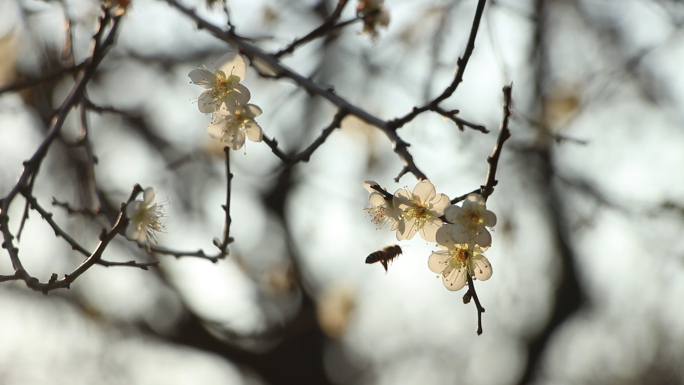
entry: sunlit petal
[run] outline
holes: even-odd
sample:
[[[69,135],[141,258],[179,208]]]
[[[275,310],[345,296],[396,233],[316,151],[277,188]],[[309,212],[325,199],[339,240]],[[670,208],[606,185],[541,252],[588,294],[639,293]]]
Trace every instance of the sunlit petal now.
[[[233,100],[237,106],[242,106],[246,105],[249,101],[251,97],[250,91],[244,86],[240,84],[237,84],[226,97],[227,100]]]
[[[191,71],[188,75],[193,83],[202,87],[208,89],[212,88],[215,82],[215,75],[210,71],[203,69],[197,69]]]
[[[442,250],[443,251],[438,251],[431,254],[428,259],[428,266],[431,271],[435,273],[442,273],[448,264],[448,261],[451,256],[449,252]]]
[[[401,210],[404,210],[411,207],[410,201],[413,195],[406,189],[398,189],[394,195],[394,206]]]
[[[205,91],[198,97],[198,107],[201,113],[211,113],[216,111],[216,104],[215,100],[211,97],[211,91]]]
[[[403,231],[397,231],[397,239],[400,240],[408,239],[412,239],[418,231],[418,228],[414,220],[410,220],[405,222],[404,226]]]
[[[484,199],[481,195],[477,194],[469,194],[466,198],[463,203],[463,208],[466,209],[477,209],[481,207],[485,206],[485,201]]]
[[[420,230],[420,236],[428,242],[435,242],[436,238],[436,233],[440,228],[443,222],[437,218],[430,218]]]
[[[254,142],[258,142],[262,141],[263,135],[261,127],[256,123],[256,122],[252,121],[245,124],[245,133],[248,139]]]
[[[383,195],[377,192],[372,192],[369,197],[369,203],[375,206],[380,206],[385,205],[387,201],[385,199]]]
[[[377,182],[373,181],[364,181],[362,184],[363,186],[368,192],[373,193],[377,193],[376,190],[371,187],[372,186],[379,186],[379,184]]]
[[[217,121],[212,121],[212,123],[208,126],[207,131],[209,135],[213,138],[218,139],[222,139],[225,122],[224,120],[219,120]]]
[[[485,256],[480,254],[475,256],[471,258],[469,262],[471,271],[475,278],[482,281],[486,281],[491,277],[493,272],[491,264]]]
[[[436,193],[434,185],[428,180],[423,180],[417,184],[412,193],[416,195],[420,198],[421,202],[429,202],[435,197]]]
[[[467,281],[467,270],[464,265],[451,270],[446,274],[443,275],[443,283],[445,287],[449,290],[453,291],[457,291],[463,288]]]
[[[227,76],[231,75],[236,76],[242,81],[245,77],[246,73],[246,64],[244,58],[236,52],[229,52],[224,55],[214,64],[216,69],[224,72]]]
[[[145,205],[150,205],[154,200],[156,196],[156,192],[154,188],[150,187],[151,188],[146,188],[143,193],[143,201]]]
[[[432,205],[431,209],[437,216],[441,216],[444,214],[444,210],[450,205],[450,200],[448,196],[444,194],[439,194],[431,200],[431,205]]]
[[[251,118],[255,118],[261,115],[263,113],[262,112],[261,108],[253,104],[249,104],[244,107],[244,112],[247,116]]]

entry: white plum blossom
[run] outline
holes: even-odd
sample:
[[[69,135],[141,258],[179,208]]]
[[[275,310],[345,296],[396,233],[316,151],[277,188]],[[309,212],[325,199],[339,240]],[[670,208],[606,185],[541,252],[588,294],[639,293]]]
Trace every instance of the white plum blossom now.
[[[487,210],[485,200],[480,194],[471,194],[466,197],[461,207],[454,205],[447,207],[444,212],[446,220],[454,224],[451,234],[451,237],[456,244],[467,243],[473,243],[485,249],[491,245],[492,239],[491,235],[486,228],[495,226],[497,221],[496,215],[491,211]]]
[[[451,239],[450,234],[452,225],[446,224],[437,234],[440,250],[431,254],[428,260],[428,266],[431,271],[442,275],[442,280],[445,287],[452,291],[457,291],[463,288],[468,282],[468,275],[476,279],[483,281],[488,280],[492,275],[492,267],[487,258],[484,256],[482,248],[471,243],[461,244],[455,244]]]
[[[261,127],[255,122],[254,118],[261,115],[262,111],[258,106],[251,104],[243,105],[239,106],[232,112],[227,110],[221,109],[208,127],[208,134],[212,137],[226,143],[226,145],[234,150],[240,149],[244,144],[246,138],[254,142],[262,142],[263,134]]]
[[[198,97],[198,106],[201,113],[216,113],[220,109],[224,109],[231,112],[248,102],[251,96],[249,90],[240,83],[244,78],[246,74],[246,64],[244,59],[236,52],[229,52],[221,57],[214,65],[215,71],[211,71],[204,68],[199,68],[192,71],[188,75],[193,83],[207,89]]]
[[[410,239],[418,232],[422,238],[429,242],[434,242],[437,230],[441,227],[443,222],[440,218],[444,213],[445,208],[450,204],[449,198],[444,194],[437,194],[434,185],[428,180],[423,180],[417,184],[412,193],[407,189],[400,189],[395,192],[393,200],[393,206],[399,210],[402,220],[397,223],[397,240]]]
[[[400,220],[399,216],[400,212],[393,206],[393,199],[388,199],[376,190],[371,187],[380,185],[373,181],[365,181],[363,184],[364,188],[370,192],[369,201],[371,205],[364,208],[364,210],[371,215],[371,222],[375,224],[378,229],[382,228],[389,223],[392,230],[396,230],[398,223]]]
[[[125,210],[125,214],[130,221],[126,230],[126,236],[129,240],[138,242],[142,244],[152,242],[157,243],[156,232],[164,232],[165,228],[161,223],[161,218],[165,216],[163,206],[169,203],[166,201],[155,203],[156,191],[151,187],[144,190],[142,202],[138,200],[127,203]]]

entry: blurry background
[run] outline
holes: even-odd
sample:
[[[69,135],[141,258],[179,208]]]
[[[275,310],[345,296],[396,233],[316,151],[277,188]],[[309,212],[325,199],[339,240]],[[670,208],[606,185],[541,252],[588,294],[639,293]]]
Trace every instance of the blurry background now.
[[[369,203],[360,182],[373,179],[391,191],[417,183],[412,174],[393,182],[403,165],[381,131],[349,116],[308,161],[287,170],[264,143],[249,143],[231,156],[233,177],[230,257],[215,264],[201,259],[152,256],[119,236],[108,248],[104,258],[116,261],[160,259],[159,267],[146,271],[134,268],[93,266],[68,289],[44,295],[28,290],[22,281],[0,284],[0,383],[5,384],[538,384],[684,384],[684,173],[684,3],[674,0],[500,0],[488,2],[463,84],[442,107],[461,110],[459,117],[487,126],[491,134],[459,129],[436,114],[424,113],[399,131],[420,168],[441,192],[453,198],[483,185],[501,116],[503,86],[513,82],[512,138],[505,145],[497,176],[500,182],[487,204],[499,217],[488,256],[494,268],[493,278],[476,286],[484,308],[484,333],[477,337],[475,305],[462,303],[463,292],[448,292],[426,265],[433,246],[418,238],[400,243],[405,252],[388,270],[363,263],[368,254],[397,241],[387,227],[377,231],[362,209]],[[55,220],[88,248],[94,248],[105,219],[69,214],[50,204],[53,197],[77,207],[119,206],[135,183],[156,188],[158,198],[170,198],[160,245],[174,249],[215,251],[211,238],[222,236],[225,171],[222,147],[205,133],[210,117],[200,113],[195,103],[202,89],[190,83],[187,74],[199,65],[208,65],[230,49],[163,1],[133,0],[114,46],[87,87],[89,101],[109,111],[88,113],[99,195],[83,184],[84,151],[68,145],[79,135],[78,113],[74,110],[41,170],[34,194],[55,216]],[[401,116],[439,94],[450,83],[470,32],[476,1],[386,0],[392,22],[373,43],[356,22],[330,38],[316,40],[283,59],[284,64],[319,83],[333,86],[342,97],[385,120]],[[0,89],[20,79],[39,79],[64,67],[65,20],[71,22],[75,64],[88,57],[101,6],[93,0],[0,0]],[[5,196],[42,139],[53,112],[73,84],[73,76],[66,74],[29,88],[0,94],[0,195]],[[306,147],[332,119],[335,110],[325,99],[310,96],[288,80],[262,79],[252,67],[244,81],[264,113],[257,121],[284,149],[293,153]],[[229,15],[239,34],[257,39],[255,44],[273,52],[318,26],[336,5],[336,1],[228,0]],[[27,271],[43,280],[72,271],[82,260],[34,211],[18,244]],[[198,13],[221,26],[227,21],[224,11],[197,2]],[[0,274],[14,273],[5,249],[0,250]],[[356,1],[351,0],[340,20],[355,18]],[[24,203],[18,198],[9,216],[20,219]]]

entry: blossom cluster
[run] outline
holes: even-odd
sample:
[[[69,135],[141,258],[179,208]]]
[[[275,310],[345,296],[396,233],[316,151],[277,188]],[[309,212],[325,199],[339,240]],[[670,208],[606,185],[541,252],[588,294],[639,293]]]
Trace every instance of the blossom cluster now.
[[[193,83],[207,89],[198,97],[198,105],[200,112],[212,115],[212,120],[208,127],[208,132],[210,136],[223,142],[229,147],[235,150],[242,148],[246,138],[255,142],[261,141],[263,136],[262,128],[253,120],[263,112],[258,106],[248,103],[251,97],[249,90],[241,83],[245,78],[247,66],[244,58],[236,52],[230,52],[222,56],[214,65],[214,71],[203,68],[199,68],[192,71],[188,75]]]
[[[378,228],[390,224],[391,230],[396,231],[397,240],[411,239],[417,234],[427,241],[436,243],[440,250],[432,253],[427,261],[430,270],[441,275],[446,288],[453,291],[462,289],[468,283],[468,276],[484,281],[492,276],[492,267],[483,253],[491,246],[492,238],[488,230],[495,226],[497,220],[494,213],[486,209],[486,201],[480,194],[469,194],[461,205],[452,205],[448,195],[438,194],[433,184],[428,179],[418,182],[413,191],[403,188],[391,194],[372,181],[364,182],[364,186],[370,193],[370,206],[365,208]]]

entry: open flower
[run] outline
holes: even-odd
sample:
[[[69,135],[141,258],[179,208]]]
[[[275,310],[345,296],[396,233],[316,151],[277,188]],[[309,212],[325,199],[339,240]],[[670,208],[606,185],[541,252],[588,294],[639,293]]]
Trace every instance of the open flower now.
[[[454,205],[447,207],[444,212],[446,219],[455,225],[450,235],[455,243],[473,243],[484,248],[491,246],[492,238],[486,227],[492,227],[496,225],[497,220],[496,216],[493,212],[486,209],[486,203],[484,198],[478,194],[471,194],[466,197],[461,207]]]
[[[369,196],[369,201],[371,205],[364,208],[365,211],[371,215],[371,220],[376,226],[379,229],[390,223],[392,230],[396,230],[399,221],[401,220],[399,216],[400,212],[393,206],[393,199],[388,199],[376,190],[371,187],[380,185],[373,181],[365,181],[363,184],[366,189],[371,193]]]
[[[229,52],[221,57],[214,65],[215,71],[213,72],[204,68],[199,68],[192,71],[188,75],[193,83],[207,89],[198,97],[198,106],[201,113],[216,113],[219,109],[224,108],[229,111],[233,111],[238,107],[247,103],[250,98],[250,93],[248,89],[240,83],[244,78],[246,74],[246,64],[244,59],[236,52]]]
[[[434,242],[436,233],[442,224],[442,220],[438,218],[444,214],[445,209],[450,203],[449,197],[444,194],[436,194],[434,185],[428,180],[423,180],[417,184],[412,193],[407,189],[400,189],[395,192],[393,202],[393,206],[400,211],[403,221],[398,222],[397,227],[397,240],[411,239],[418,231],[422,238],[429,242]]]
[[[156,232],[164,232],[165,228],[161,223],[161,218],[165,216],[163,207],[169,202],[154,203],[156,194],[155,189],[150,187],[144,190],[143,195],[143,201],[136,200],[128,203],[125,209],[125,213],[130,221],[126,230],[126,236],[129,240],[149,244],[149,240],[157,244]]]
[[[446,231],[439,230],[436,238],[444,238],[448,240],[442,242],[438,245],[442,249],[431,254],[428,260],[428,266],[431,271],[442,275],[443,284],[448,289],[452,291],[457,291],[463,288],[468,281],[468,275],[476,279],[483,281],[488,280],[492,275],[492,268],[487,258],[485,257],[481,248],[471,243],[463,244],[455,244],[450,241],[442,235],[448,235],[450,224],[443,227]]]
[[[226,145],[234,150],[240,149],[245,144],[245,137],[254,142],[262,142],[263,134],[261,127],[255,122],[254,118],[261,115],[262,111],[258,106],[251,104],[237,107],[233,112],[227,110],[221,109],[208,127],[208,132],[211,137],[218,139],[226,143]]]

